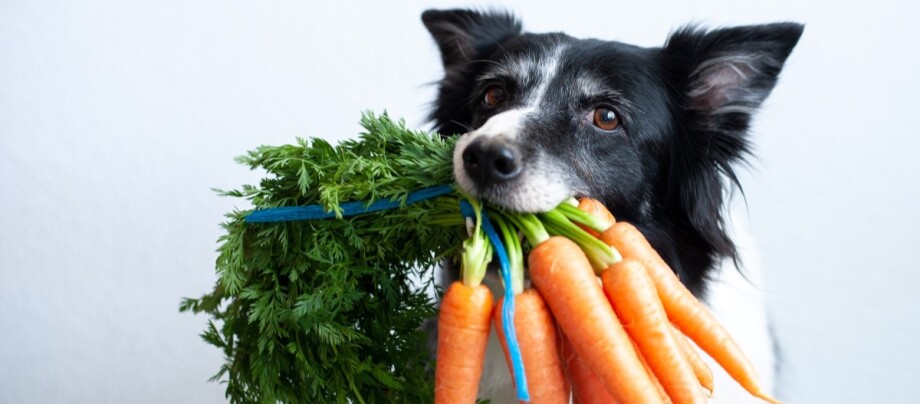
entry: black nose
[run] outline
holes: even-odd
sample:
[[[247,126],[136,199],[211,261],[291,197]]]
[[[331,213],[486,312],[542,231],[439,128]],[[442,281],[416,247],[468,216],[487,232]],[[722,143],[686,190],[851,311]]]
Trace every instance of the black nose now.
[[[499,141],[493,141],[480,138],[470,143],[463,152],[462,156],[465,170],[470,177],[480,185],[487,185],[500,183],[514,178],[519,175],[521,171],[520,159],[518,150],[509,144]]]

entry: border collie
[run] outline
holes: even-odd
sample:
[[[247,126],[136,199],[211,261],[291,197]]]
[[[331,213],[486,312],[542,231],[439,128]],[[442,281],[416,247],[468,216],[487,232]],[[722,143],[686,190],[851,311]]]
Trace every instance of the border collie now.
[[[690,26],[674,31],[662,47],[645,48],[617,42],[574,38],[562,33],[524,34],[519,19],[505,12],[462,10],[427,10],[421,18],[439,48],[445,72],[431,116],[437,130],[445,134],[462,134],[455,151],[454,172],[458,183],[466,192],[513,211],[544,211],[569,197],[580,194],[601,200],[619,219],[636,225],[694,294],[707,302],[752,359],[766,387],[773,387],[776,361],[761,289],[747,280],[756,277],[756,269],[748,259],[743,277],[737,268],[746,249],[743,241],[732,237],[724,205],[732,185],[739,186],[735,168],[752,150],[747,132],[753,115],[774,87],[784,63],[803,32],[802,24],[781,23],[708,30]],[[495,403],[516,402],[513,386],[499,346],[491,340],[479,396]],[[716,389],[712,402],[739,403],[756,402],[715,365]],[[486,282],[501,290],[494,274]]]

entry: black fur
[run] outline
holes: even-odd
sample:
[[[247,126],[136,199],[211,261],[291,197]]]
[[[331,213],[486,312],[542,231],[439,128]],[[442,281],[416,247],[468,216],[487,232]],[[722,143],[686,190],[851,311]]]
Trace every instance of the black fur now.
[[[564,179],[574,192],[601,199],[621,220],[632,222],[640,228],[686,284],[697,295],[704,294],[707,275],[717,260],[726,257],[737,259],[736,247],[724,229],[723,204],[729,182],[738,185],[734,167],[752,151],[747,133],[751,117],[775,85],[782,66],[802,33],[803,25],[786,23],[707,30],[690,26],[674,32],[662,48],[642,48],[617,42],[573,38],[560,33],[544,34],[521,33],[521,23],[508,13],[462,10],[426,11],[421,18],[440,48],[445,72],[431,116],[437,129],[444,134],[464,133],[480,126],[492,116],[521,105],[539,78],[525,71],[513,77],[496,72],[513,60],[538,59],[564,44],[556,74],[547,86],[540,111],[522,130],[524,160],[533,155],[548,155],[557,166],[564,166]],[[601,104],[615,109],[623,125],[614,132],[601,132],[582,116]],[[497,83],[509,93],[508,102],[496,109],[482,106],[482,91]],[[589,95],[576,83],[586,78],[597,84]]]

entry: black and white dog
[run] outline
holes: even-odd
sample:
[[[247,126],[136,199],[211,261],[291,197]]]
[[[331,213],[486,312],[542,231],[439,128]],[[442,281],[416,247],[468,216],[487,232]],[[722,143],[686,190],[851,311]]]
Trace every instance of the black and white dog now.
[[[662,48],[646,48],[595,39],[576,39],[562,33],[536,34],[522,32],[521,22],[508,13],[464,10],[428,10],[421,17],[439,47],[445,71],[431,117],[441,134],[461,133],[454,156],[454,172],[460,186],[469,193],[514,211],[544,211],[575,194],[599,198],[620,219],[638,226],[690,290],[709,304],[755,363],[766,386],[773,387],[776,362],[761,290],[747,279],[756,278],[756,263],[746,259],[745,278],[736,267],[746,249],[743,240],[732,239],[724,203],[732,185],[738,185],[734,167],[752,150],[747,132],[752,116],[771,91],[786,60],[804,30],[801,24],[786,23],[707,30],[688,26],[673,33]],[[511,381],[499,347],[491,342],[480,394],[494,403],[515,402]],[[715,402],[735,403],[756,402],[713,365],[716,374]]]

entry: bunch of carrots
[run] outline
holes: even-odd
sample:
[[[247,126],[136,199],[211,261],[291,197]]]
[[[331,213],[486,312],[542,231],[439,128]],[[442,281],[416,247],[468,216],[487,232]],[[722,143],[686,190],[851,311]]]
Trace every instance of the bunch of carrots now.
[[[498,226],[513,276],[509,286],[514,292],[513,323],[517,333],[529,402],[538,403],[584,403],[704,403],[714,390],[712,373],[691,342],[710,356],[749,393],[768,402],[778,403],[759,386],[752,364],[710,311],[691,294],[638,230],[627,222],[616,222],[613,215],[600,203],[585,197],[541,214],[512,214],[489,210],[489,217]],[[471,236],[465,241],[461,266],[462,280],[450,285],[442,300],[439,326],[435,392],[436,403],[475,403],[490,329],[493,321],[512,365],[502,326],[502,298],[495,302],[489,288],[481,283],[494,252],[482,228],[481,206],[477,206],[475,223],[468,227]],[[527,267],[532,287],[524,288],[524,244],[517,234],[521,233],[528,244]]]

